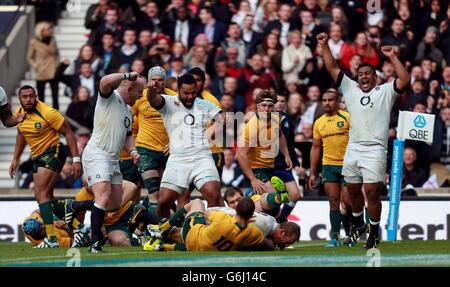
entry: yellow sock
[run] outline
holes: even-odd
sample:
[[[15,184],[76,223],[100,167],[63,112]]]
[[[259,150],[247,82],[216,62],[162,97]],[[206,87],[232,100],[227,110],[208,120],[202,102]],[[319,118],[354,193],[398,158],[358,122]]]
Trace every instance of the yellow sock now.
[[[274,199],[275,203],[276,203],[280,205],[281,205],[282,202],[281,201],[278,195],[277,196],[276,195]]]
[[[46,234],[47,238],[51,240],[55,240],[56,238],[56,229],[54,225],[52,224],[46,224],[45,227],[46,230]]]
[[[165,243],[163,244],[164,250],[169,251],[174,251],[175,244],[169,244]]]
[[[160,232],[165,232],[171,229],[172,225],[170,223],[168,219],[167,221],[160,225],[159,228],[162,231]]]

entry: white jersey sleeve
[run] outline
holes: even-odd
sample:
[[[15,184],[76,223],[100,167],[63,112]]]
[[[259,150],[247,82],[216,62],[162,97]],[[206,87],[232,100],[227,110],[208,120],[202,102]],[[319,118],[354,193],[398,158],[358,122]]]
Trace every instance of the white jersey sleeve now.
[[[162,96],[164,100],[164,104],[158,111],[162,114],[167,114],[173,111],[173,106],[174,108],[175,103],[173,100],[177,98],[175,97],[163,94],[161,94],[161,98]]]
[[[8,102],[8,100],[5,92],[3,88],[1,86],[0,88],[0,107],[6,105]]]
[[[338,77],[337,84],[339,92],[342,94],[346,102],[350,102],[356,98],[356,94],[352,92],[357,88],[358,84],[347,76],[346,74],[341,71],[341,72]]]

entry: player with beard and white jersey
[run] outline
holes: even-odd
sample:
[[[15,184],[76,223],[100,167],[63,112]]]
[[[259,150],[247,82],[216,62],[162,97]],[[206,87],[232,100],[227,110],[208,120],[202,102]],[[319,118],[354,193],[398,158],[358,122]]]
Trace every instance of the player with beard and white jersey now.
[[[381,46],[381,51],[384,55],[393,65],[398,76],[394,81],[377,86],[376,82],[377,78],[375,68],[365,62],[357,68],[357,81],[353,81],[338,68],[328,45],[328,34],[321,33],[316,37],[323,50],[324,64],[344,98],[350,117],[350,124],[349,141],[345,155],[342,171],[349,192],[353,218],[351,235],[355,241],[367,231],[368,227],[363,218],[364,198],[362,191],[363,186],[367,197],[370,220],[370,232],[364,249],[376,248],[379,241],[379,227],[381,212],[380,187],[384,180],[386,168],[386,158],[390,116],[391,109],[400,94],[404,92],[410,81],[410,76],[398,58],[395,47],[389,46]]]
[[[151,80],[148,85],[149,91],[147,97],[151,106],[160,112],[169,137],[170,147],[170,154],[161,181],[157,211],[158,215],[166,218],[170,217],[170,207],[181,194],[193,183],[207,201],[209,207],[218,206],[220,202],[220,178],[210,150],[210,145],[206,131],[209,120],[217,121],[213,128],[220,127],[221,115],[221,110],[211,103],[202,99],[196,98],[196,85],[195,78],[188,73],[178,78],[178,96],[175,97],[157,93]]]
[[[132,119],[131,108],[142,93],[144,85],[137,72],[130,73],[114,73],[103,77],[100,82],[99,93],[95,109],[93,134],[83,152],[82,159],[84,174],[87,179],[88,186],[92,188],[95,198],[95,203],[91,213],[92,242],[89,251],[94,254],[102,251],[103,237],[102,229],[105,212],[119,210],[122,199],[122,176],[119,165],[119,154],[124,147],[133,158],[136,165],[140,158],[135,148],[134,140],[131,134]]]

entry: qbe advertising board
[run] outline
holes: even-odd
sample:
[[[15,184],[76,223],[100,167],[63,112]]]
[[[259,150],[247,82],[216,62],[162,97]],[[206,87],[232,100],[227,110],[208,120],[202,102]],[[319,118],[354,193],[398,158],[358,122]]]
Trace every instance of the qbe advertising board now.
[[[398,224],[398,240],[450,240],[450,201],[401,201]],[[301,240],[324,240],[329,239],[331,228],[329,221],[329,205],[328,201],[309,201],[305,200],[298,202],[289,219],[291,221],[295,222],[301,226]],[[34,210],[38,207],[36,201],[0,201],[0,240],[15,242],[25,240],[21,227],[23,220]],[[382,220],[381,227],[382,231],[381,235],[382,239],[386,239],[386,228],[389,205],[389,201],[383,201]],[[86,223],[89,223],[89,215],[86,215]],[[344,236],[343,229],[340,236]]]

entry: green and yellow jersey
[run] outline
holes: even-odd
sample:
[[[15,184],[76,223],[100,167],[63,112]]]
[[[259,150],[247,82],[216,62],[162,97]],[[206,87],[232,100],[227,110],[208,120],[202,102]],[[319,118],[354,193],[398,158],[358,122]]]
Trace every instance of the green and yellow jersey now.
[[[261,120],[257,113],[245,124],[240,140],[242,145],[249,148],[248,158],[252,169],[259,168],[274,168],[275,157],[276,157],[278,151],[280,130],[280,117],[271,117],[270,121]]]
[[[169,139],[161,115],[158,110],[152,107],[148,101],[147,98],[148,89],[145,88],[143,96],[135,104],[132,109],[133,116],[135,120],[136,124],[136,129],[138,130],[136,138],[136,146],[143,147],[151,150],[163,152],[165,146],[169,143]]]
[[[59,243],[60,247],[69,248],[71,247],[72,241],[71,235],[64,229],[60,229],[55,226],[56,235],[58,243]],[[24,222],[28,221],[30,219],[34,219],[38,220],[43,226],[43,221],[42,217],[36,209],[32,214],[25,219]],[[38,240],[33,238],[28,234],[24,233],[25,235],[30,241],[33,245],[34,246],[38,245],[44,240],[42,239]]]
[[[323,151],[322,165],[333,165],[342,166],[347,145],[349,140],[350,118],[347,112],[339,110],[336,115],[330,116],[326,114],[323,115],[314,122],[313,135],[314,139],[322,139]]]
[[[26,112],[20,105],[16,110],[14,115],[17,116],[18,113],[26,113],[26,118],[23,122],[18,124],[17,127],[19,131],[24,137],[31,150],[32,158],[35,158],[44,153],[48,149],[58,145],[60,137],[58,131],[64,123],[64,117],[56,110],[38,100],[35,111],[33,112]]]
[[[237,223],[235,217],[220,211],[216,211],[209,214],[210,215],[206,218],[210,223],[209,225],[201,224],[196,224],[192,226],[188,234],[187,234],[185,243],[188,250],[193,251],[222,251],[237,250],[260,243],[264,240],[264,236],[260,230],[253,225],[249,225],[242,227]]]

